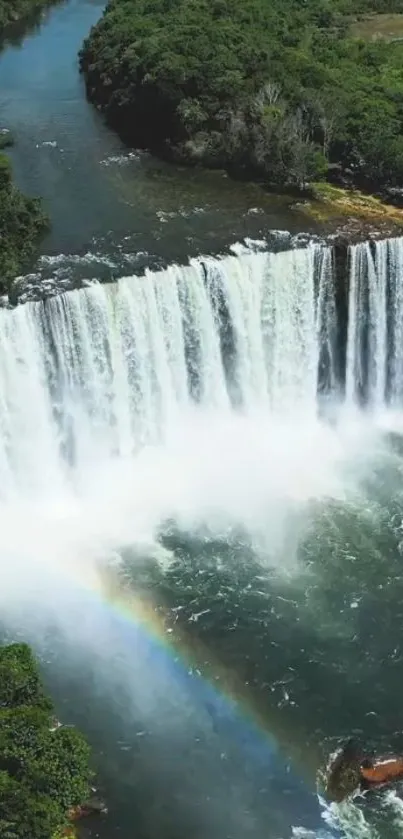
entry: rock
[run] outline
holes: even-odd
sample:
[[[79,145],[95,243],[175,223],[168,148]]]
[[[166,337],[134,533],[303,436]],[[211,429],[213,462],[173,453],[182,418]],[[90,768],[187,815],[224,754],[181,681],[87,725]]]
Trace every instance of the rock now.
[[[62,727],[62,723],[58,720],[56,716],[51,717],[51,726],[49,729],[50,732],[53,732],[57,730],[61,727]]]
[[[83,805],[71,808],[68,812],[68,818],[73,821],[76,821],[83,818],[98,814],[106,814],[108,811],[105,802],[96,797],[90,797]]]
[[[85,803],[84,807],[89,810],[93,813],[107,813],[107,808],[105,802],[100,798],[93,796]]]
[[[6,128],[2,128],[0,131],[0,150],[10,146],[14,145],[14,139],[12,134],[10,130]]]
[[[403,207],[403,188],[399,187],[389,187],[385,189],[385,195],[387,200],[393,205],[399,207]]]
[[[336,802],[340,802],[357,791],[360,787],[361,776],[360,773],[360,765],[362,758],[362,752],[358,745],[351,739],[333,755],[330,765],[328,767],[325,780],[327,797]]]

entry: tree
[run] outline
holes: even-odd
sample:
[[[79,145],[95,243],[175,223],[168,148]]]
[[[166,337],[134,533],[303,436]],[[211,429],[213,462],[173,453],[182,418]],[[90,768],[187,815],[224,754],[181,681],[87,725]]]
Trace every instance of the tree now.
[[[89,767],[89,747],[80,733],[71,728],[55,727],[53,723],[52,705],[43,688],[35,660],[29,647],[23,643],[0,648],[0,839],[53,839],[56,830],[63,828],[68,822],[68,810],[83,804],[89,795],[92,774]]]
[[[46,796],[34,793],[22,783],[12,778],[5,772],[0,771],[0,836],[4,839],[42,839],[52,839],[58,830],[67,824],[66,816],[59,804]]]
[[[0,153],[0,293],[6,292],[10,284],[17,274],[34,253],[37,242],[48,226],[48,220],[38,199],[28,197],[18,190],[12,180],[12,175],[10,163],[7,157]],[[0,672],[0,705],[2,701],[1,692],[5,687]]]
[[[326,174],[328,162],[353,170],[359,179],[385,184],[402,177],[400,136],[403,123],[403,42],[367,42],[352,36],[351,15],[401,10],[401,0],[247,0],[124,0],[110,0],[100,21],[92,30],[81,51],[80,60],[89,98],[103,109],[107,117],[126,140],[188,163],[202,163],[250,173],[277,187],[301,186]]]
[[[15,644],[7,646],[0,647],[0,707],[13,708],[20,706],[31,706],[43,709],[45,711],[50,711],[52,707],[50,700],[45,694],[31,649],[25,644]]]

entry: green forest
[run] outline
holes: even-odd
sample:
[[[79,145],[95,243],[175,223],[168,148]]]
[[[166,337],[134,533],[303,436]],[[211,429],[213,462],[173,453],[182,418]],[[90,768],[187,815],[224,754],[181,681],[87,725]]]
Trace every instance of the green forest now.
[[[0,33],[3,28],[28,16],[34,11],[49,4],[52,0],[0,0]]]
[[[91,774],[89,767],[89,748],[82,735],[73,728],[55,727],[51,703],[42,686],[36,662],[29,647],[24,644],[15,644],[0,647],[0,835],[2,839],[56,839],[69,824],[68,809],[81,805],[88,797]]]
[[[12,179],[12,171],[10,162],[6,155],[0,153],[0,293],[5,293],[14,278],[34,252],[39,237],[47,229],[48,221],[39,199],[26,196],[17,188]]]
[[[339,170],[356,184],[372,189],[386,184],[397,185],[403,182],[403,39],[398,36],[378,39],[358,37],[353,25],[361,16],[403,14],[403,0],[234,0],[110,0],[102,17],[84,44],[80,60],[89,99],[102,108],[110,122],[127,141],[182,161],[220,167],[258,178],[277,188],[302,187]]]

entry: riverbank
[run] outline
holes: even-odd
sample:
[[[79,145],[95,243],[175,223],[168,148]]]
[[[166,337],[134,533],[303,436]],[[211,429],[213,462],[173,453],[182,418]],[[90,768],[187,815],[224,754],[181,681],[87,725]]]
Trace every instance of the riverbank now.
[[[28,197],[19,190],[13,181],[11,164],[6,156],[0,152],[0,294],[6,294],[16,276],[29,262],[33,257],[40,238],[44,235],[49,225],[49,220],[39,199]]]
[[[35,241],[41,243],[42,256],[36,263],[36,243],[24,263],[15,271],[32,275],[13,289],[12,300],[47,296],[94,280],[107,281],[122,275],[158,269],[173,263],[186,264],[189,258],[227,252],[235,243],[250,240],[266,241],[268,249],[277,249],[287,230],[287,241],[301,234],[348,243],[379,236],[399,235],[398,218],[380,210],[379,219],[371,212],[366,219],[350,205],[350,215],[335,204],[304,194],[279,195],[265,188],[264,179],[249,181],[244,177],[230,177],[225,170],[179,165],[127,146],[86,99],[83,78],[79,76],[76,57],[86,35],[102,14],[104,1],[72,0],[54,5],[39,27],[22,26],[15,29],[17,41],[2,54],[0,93],[3,102],[2,119],[17,141],[9,154],[17,187],[26,195],[41,195],[52,222],[48,235],[42,240],[43,227]]]
[[[74,820],[68,811],[80,809],[82,804],[89,798],[92,775],[89,764],[90,750],[82,735],[71,727],[65,728],[54,718],[52,704],[43,687],[36,662],[27,644],[0,645],[0,795],[1,799],[0,818],[0,835],[12,835],[19,839],[55,839],[63,836],[74,837],[75,833],[71,824]]]
[[[4,28],[17,23],[23,20],[34,13],[51,4],[55,0],[12,0],[0,0],[0,40],[4,34]]]
[[[7,127],[1,126],[0,131],[0,293],[5,295],[18,272],[24,269],[35,253],[36,247],[40,239],[49,227],[49,220],[39,199],[30,197],[19,190],[13,180],[12,167],[8,158],[1,150],[10,147],[14,144],[14,137]],[[7,0],[0,0],[0,44],[4,40],[9,27],[21,21],[50,4],[50,0],[16,0],[12,3]]]
[[[329,167],[338,167],[356,186],[376,183],[378,187],[399,185],[403,178],[403,148],[399,126],[403,117],[403,46],[399,41],[370,43],[349,34],[343,2],[335,3],[332,12],[324,2],[302,8],[295,0],[271,4],[270,9],[260,0],[254,0],[245,19],[243,4],[237,0],[219,5],[208,2],[196,7],[184,0],[167,12],[162,0],[150,8],[144,1],[134,5],[117,0],[107,5],[103,16],[85,41],[79,58],[88,96],[125,141],[182,164],[222,168],[235,175],[258,180],[279,191],[304,190],[311,184],[327,178]],[[376,0],[367,0],[367,11],[376,10]],[[355,3],[349,13],[354,14],[361,4]]]
[[[329,237],[331,241],[339,241],[347,245],[368,239],[398,236],[402,236],[403,222],[403,208],[386,203],[376,196],[365,194],[357,189],[348,189],[334,186],[326,182],[312,184],[310,197],[296,202],[294,206],[306,214],[307,218],[315,220],[320,226],[325,237]]]

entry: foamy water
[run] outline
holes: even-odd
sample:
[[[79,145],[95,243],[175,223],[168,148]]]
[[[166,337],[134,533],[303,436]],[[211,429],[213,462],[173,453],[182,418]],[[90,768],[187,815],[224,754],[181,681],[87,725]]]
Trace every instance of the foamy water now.
[[[318,417],[316,398],[320,357],[325,348],[329,370],[328,381],[337,391],[334,338],[336,312],[332,296],[332,250],[314,245],[274,255],[259,250],[221,259],[200,260],[141,277],[124,278],[114,285],[98,285],[2,313],[0,372],[0,544],[8,561],[1,564],[1,598],[10,602],[24,582],[33,593],[32,576],[39,580],[50,567],[95,579],[97,566],[131,544],[153,545],[166,521],[173,520],[186,532],[201,528],[220,538],[235,528],[248,534],[263,564],[296,572],[299,534],[305,531],[304,511],[314,499],[359,500],[362,481],[384,452],[383,433],[400,425],[399,409],[392,414],[375,400],[374,411],[366,416],[355,406],[353,390],[349,386],[347,403],[337,407],[337,420],[330,423]],[[350,378],[361,338],[350,327],[348,361]],[[359,246],[352,263],[366,266],[370,256]],[[358,318],[361,302],[353,294],[352,315]]]
[[[392,254],[398,264],[401,244],[390,243],[377,249],[375,261],[369,250],[357,245],[351,263],[370,286],[372,364],[363,372],[361,324],[366,297],[359,282],[351,285],[346,375],[347,399],[341,401],[337,363],[337,313],[334,296],[332,251],[317,244],[278,254],[267,254],[257,242],[254,248],[223,259],[207,258],[142,276],[124,277],[115,285],[98,285],[2,313],[0,368],[0,598],[3,615],[30,621],[48,615],[66,627],[74,611],[74,589],[102,590],[102,566],[119,567],[122,550],[129,547],[169,568],[171,555],[159,548],[159,538],[170,521],[182,532],[224,541],[235,533],[252,549],[264,572],[271,569],[291,579],[305,572],[299,548],[312,525],[311,503],[350,505],[370,510],[366,484],[376,468],[389,458],[398,470],[400,456],[388,449],[387,434],[402,432],[399,329],[400,293],[395,275],[391,358],[382,282]],[[320,839],[332,832],[350,839],[383,839],[356,802],[337,807],[323,806]],[[320,415],[317,394],[325,377],[332,414]],[[389,801],[393,824],[400,825],[400,804]],[[357,404],[364,384],[370,399],[365,412]],[[392,387],[393,411],[385,397]],[[55,270],[64,261],[54,258]]]

